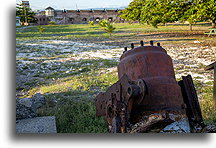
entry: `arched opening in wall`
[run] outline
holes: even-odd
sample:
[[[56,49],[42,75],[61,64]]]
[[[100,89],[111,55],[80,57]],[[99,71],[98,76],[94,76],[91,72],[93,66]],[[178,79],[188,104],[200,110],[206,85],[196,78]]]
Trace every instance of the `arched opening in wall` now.
[[[83,18],[82,21],[84,23],[88,22],[87,21],[87,18]]]
[[[94,20],[97,22],[101,21],[100,20],[100,18],[98,17]]]
[[[73,18],[69,18],[69,23],[73,24],[75,19]]]
[[[112,16],[111,18],[110,16],[108,19],[109,22],[112,22],[113,20]]]
[[[38,18],[34,18],[34,22],[37,23],[38,23],[39,19],[38,21]]]

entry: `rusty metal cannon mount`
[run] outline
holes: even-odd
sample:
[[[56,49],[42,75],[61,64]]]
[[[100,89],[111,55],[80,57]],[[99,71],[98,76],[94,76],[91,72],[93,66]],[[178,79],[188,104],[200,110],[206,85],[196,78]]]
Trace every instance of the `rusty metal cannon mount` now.
[[[96,110],[96,116],[104,116],[108,124],[109,132],[116,133],[125,133],[148,132],[159,132],[167,126],[175,122],[178,122],[189,117],[193,117],[193,121],[189,119],[191,126],[197,125],[204,126],[202,119],[201,111],[197,102],[199,100],[193,98],[198,96],[194,92],[193,82],[183,79],[180,86],[176,81],[172,61],[165,49],[160,46],[160,43],[157,43],[157,46],[153,46],[153,41],[150,41],[150,46],[144,46],[144,42],[140,41],[141,46],[134,48],[133,42],[131,45],[131,50],[127,50],[125,46],[123,54],[120,58],[120,62],[118,66],[118,75],[119,79],[116,83],[109,87],[105,93],[101,93],[95,98]],[[190,132],[191,130],[188,123],[188,129],[184,132]],[[189,92],[187,86],[190,86]]]

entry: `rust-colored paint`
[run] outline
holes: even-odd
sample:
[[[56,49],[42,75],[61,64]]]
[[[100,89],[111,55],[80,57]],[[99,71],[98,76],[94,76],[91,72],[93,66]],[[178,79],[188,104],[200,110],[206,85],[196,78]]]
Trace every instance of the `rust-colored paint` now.
[[[132,80],[136,80],[141,79],[145,81],[147,88],[147,92],[142,102],[136,108],[136,110],[150,111],[161,110],[182,110],[182,105],[184,104],[183,99],[181,92],[181,88],[179,86],[176,81],[173,67],[172,60],[165,50],[159,46],[139,46],[141,47],[134,48],[126,52],[121,56],[119,65],[118,66],[118,77],[121,78],[125,74]]]
[[[143,117],[146,116],[150,116],[153,114],[169,113],[186,116],[186,109],[180,86],[178,84],[176,80],[173,67],[172,60],[165,50],[158,43],[157,46],[153,46],[153,41],[151,41],[150,46],[144,46],[144,42],[141,42],[141,46],[134,48],[134,44],[131,44],[131,50],[127,50],[127,48],[124,48],[124,52],[120,59],[120,62],[118,66],[118,74],[119,80],[114,84],[107,89],[107,91],[98,95],[95,100],[96,108],[96,115],[105,117],[110,127],[109,132],[126,132],[130,130],[129,126],[134,125],[139,122],[142,123]],[[156,126],[157,123],[163,123],[164,126],[170,123],[170,119],[168,120],[165,116],[156,122],[156,120],[151,123],[147,121],[150,125],[147,126],[141,132],[145,132],[149,127]]]

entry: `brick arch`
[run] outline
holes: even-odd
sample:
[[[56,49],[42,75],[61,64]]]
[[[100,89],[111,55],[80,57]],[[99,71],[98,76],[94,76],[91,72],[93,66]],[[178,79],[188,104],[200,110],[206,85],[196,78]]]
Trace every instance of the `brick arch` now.
[[[102,19],[100,17],[96,17],[95,20],[97,22],[98,22]]]
[[[83,18],[82,20],[83,22],[87,22],[87,18]]]
[[[113,17],[109,17],[108,20],[109,22],[113,22],[113,20],[114,22]]]

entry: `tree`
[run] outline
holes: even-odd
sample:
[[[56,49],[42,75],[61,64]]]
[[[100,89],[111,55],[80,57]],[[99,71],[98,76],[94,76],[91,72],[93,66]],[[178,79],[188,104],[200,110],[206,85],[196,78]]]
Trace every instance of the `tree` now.
[[[121,18],[131,22],[139,20],[138,21],[141,19],[141,10],[144,5],[145,5],[146,1],[147,0],[135,0],[129,4],[128,8],[126,8],[121,11],[118,12],[122,15],[120,15]]]
[[[211,20],[212,22],[212,26],[215,27],[216,13],[216,5],[214,4],[214,0],[135,0],[129,4],[128,8],[124,9],[125,10],[120,11],[120,17],[124,19],[128,20],[132,22],[136,21],[140,21],[141,23],[145,23],[150,24],[155,27],[160,23],[166,24],[167,22],[182,21],[188,21],[190,25],[190,30],[192,30],[192,24],[196,22],[197,21],[207,21]]]
[[[104,19],[102,21],[101,19],[98,23],[100,27],[106,27],[109,23],[109,21]]]
[[[111,35],[116,28],[110,23],[106,23],[108,24],[104,27],[104,29],[108,34],[109,32],[110,38],[111,36]]]
[[[170,9],[170,5],[169,4],[170,0],[147,0],[145,5],[142,7],[141,12],[141,16],[140,14],[141,19],[140,19],[142,23],[145,23],[150,24],[154,27],[157,28],[157,25],[160,23],[166,24],[165,23],[173,21],[172,15],[169,13]]]
[[[111,24],[108,20],[102,19],[104,20],[99,21],[99,26],[103,28],[103,30],[105,30],[108,34],[109,32],[110,38],[111,36],[111,35],[116,28],[112,25],[114,24]]]
[[[91,26],[94,26],[94,21],[90,21],[87,23]]]
[[[16,8],[16,16],[19,16],[20,17],[20,21],[23,23],[34,23],[36,22],[36,18],[35,20],[34,16],[36,13],[31,10],[32,9],[24,6],[17,5]]]
[[[196,0],[197,16],[198,19],[200,20],[207,21],[211,21],[212,23],[212,28],[215,28],[216,24],[215,25],[216,21],[216,7],[215,0]]]
[[[135,0],[129,4],[128,8],[125,9],[119,12],[121,13],[120,17],[127,20],[132,22],[137,20],[142,23],[145,23],[150,24],[155,27],[157,28],[157,26],[159,23],[163,23],[163,24],[177,20],[178,17],[177,16],[176,10],[179,10],[177,9],[172,9],[172,7],[176,7],[172,0]]]
[[[197,17],[197,11],[196,0],[182,0],[181,2],[182,6],[180,8],[182,7],[183,11],[181,12],[183,12],[180,18],[178,18],[182,21],[188,21],[189,23],[190,31],[192,31],[192,25],[198,20],[200,20]]]

